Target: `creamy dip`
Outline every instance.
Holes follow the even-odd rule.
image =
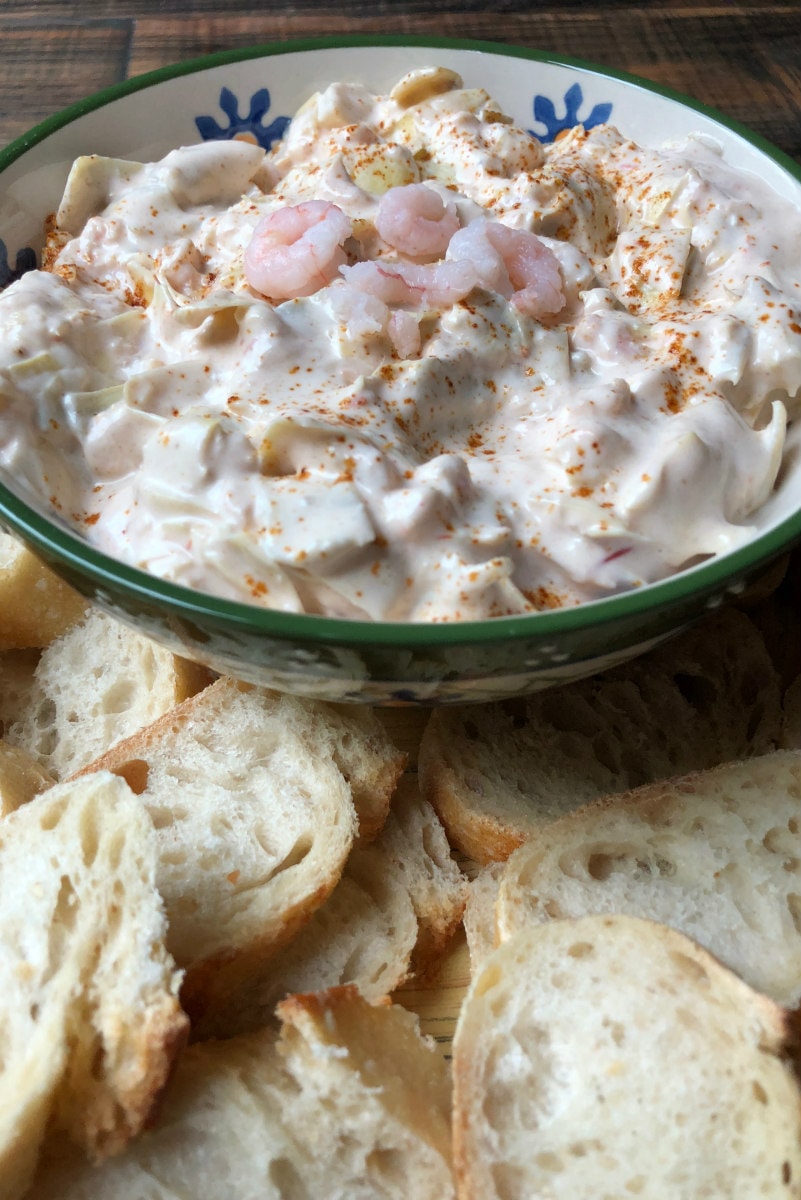
[[[611,127],[573,130],[546,147],[503,115],[490,97],[442,68],[406,76],[387,97],[353,84],[334,84],[305,104],[272,154],[238,140],[186,147],[150,165],[88,156],[75,162],[49,238],[45,269],[24,275],[0,296],[0,461],[103,551],[160,576],[199,590],[277,609],[381,620],[456,622],[572,605],[654,581],[747,541],[782,463],[786,421],[798,414],[801,383],[801,220],[756,180],[731,169],[708,139],[692,138],[654,150],[639,148]]]

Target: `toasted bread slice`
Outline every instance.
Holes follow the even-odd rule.
[[[599,801],[544,828],[510,857],[502,874],[496,908],[497,936],[503,941],[524,925],[594,913],[626,913],[672,925],[703,945],[751,985],[789,1008],[801,1003],[801,751],[780,751],[742,763],[730,764]]]
[[[306,720],[293,722],[297,702],[223,677],[84,769],[108,769],[126,779],[148,810],[157,829],[159,856],[157,882],[169,916],[168,947],[186,973],[181,1000],[193,1019],[199,1020],[208,1008],[215,1008],[292,937],[326,898],[339,879],[357,830],[350,787],[330,755],[321,754],[318,742],[308,743]]]
[[[278,1043],[269,1031],[190,1047],[180,1063],[157,1126],[116,1159],[94,1168],[59,1146],[42,1169],[27,1200],[175,1200],[179,1196],[201,1196],[208,1200],[257,1197],[261,1200],[344,1198],[359,1200],[451,1200],[454,1195],[450,1163],[450,1085],[446,1066],[418,1034],[416,1024],[400,1007],[372,1008],[351,989],[339,989],[325,995],[293,997],[280,1007],[284,1030]]]
[[[52,776],[61,779],[71,776],[117,742],[135,732],[211,682],[208,670],[178,657],[151,640],[97,610],[93,610],[45,649],[27,676],[20,668],[20,656],[8,657],[9,671],[0,659],[0,684],[5,690],[0,710],[7,740],[29,752]]]
[[[780,683],[760,636],[746,615],[733,610],[722,612],[645,657],[598,676],[499,704],[435,710],[423,736],[419,759],[423,792],[437,810],[453,845],[481,863],[504,858],[545,823],[601,795],[624,791],[651,781],[766,752],[777,747],[781,731]]]
[[[13,537],[0,530],[0,650],[44,647],[82,618],[88,608],[88,601],[59,578],[30,551]]]
[[[47,1124],[53,1122],[96,1157],[119,1151],[149,1118],[185,1038],[188,1024],[177,999],[180,976],[164,946],[166,924],[162,902],[155,888],[156,846],[152,822],[123,781],[105,773],[54,787],[0,820],[0,976],[3,982],[3,1006],[0,1015],[0,1176],[5,1200],[21,1195],[31,1176]]]
[[[454,1044],[454,1153],[460,1200],[521,1200],[536,1196],[591,1200],[635,1196],[643,1200],[788,1200],[799,1195],[801,1183],[801,1099],[793,1061],[797,1053],[795,1019],[742,981],[679,932],[634,918],[596,916],[523,929],[488,958],[470,986],[458,1023]]]
[[[208,1010],[192,1030],[194,1038],[224,1037],[255,1030],[274,1021],[277,1003],[290,993],[317,991],[352,983],[373,1003],[434,962],[457,927],[464,907],[466,882],[450,855],[444,832],[431,806],[422,800],[413,780],[406,780],[394,796],[391,813],[380,835],[370,846],[354,848],[334,891],[290,943],[245,981],[237,993],[225,997],[217,1011]]]
[[[54,779],[42,769],[36,760],[25,751],[0,740],[0,818],[15,810],[55,783]]]

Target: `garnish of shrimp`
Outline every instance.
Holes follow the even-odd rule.
[[[313,200],[280,208],[266,215],[257,225],[244,257],[245,277],[250,287],[271,300],[283,300],[312,295],[337,277],[340,267],[348,261],[342,245],[352,233],[351,221],[339,207],[326,201]]]
[[[442,262],[428,264],[402,263],[386,263],[382,261],[359,262],[341,271],[350,285],[381,300],[387,305],[399,305],[417,308],[445,308],[459,302],[475,287],[478,281],[476,273],[469,262]]]
[[[391,188],[381,197],[375,219],[375,227],[380,237],[389,245],[403,254],[413,258],[441,257],[460,224],[454,204],[445,202],[437,192],[425,184],[410,184]]]
[[[480,285],[506,296],[520,312],[535,317],[555,314],[562,310],[566,303],[559,263],[553,252],[534,234],[526,230],[514,229],[496,221],[477,219],[458,231],[449,242],[447,261],[470,263],[478,274]]]

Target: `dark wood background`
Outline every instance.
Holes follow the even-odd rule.
[[[504,41],[581,58],[634,73],[684,92],[747,124],[801,161],[801,0],[703,3],[696,0],[659,0],[637,4],[623,0],[589,3],[578,0],[544,3],[503,0],[493,5],[467,0],[344,0],[340,3],[225,0],[144,0],[132,6],[109,0],[40,0],[27,3],[0,0],[0,144],[72,101],[122,79],[176,61],[219,50],[316,35],[359,33],[410,33]]]

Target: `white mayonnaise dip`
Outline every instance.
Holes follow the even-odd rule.
[[[338,83],[307,101],[272,154],[245,142],[213,142],[181,149],[150,165],[85,156],[74,164],[50,237],[45,270],[28,273],[0,295],[0,461],[105,552],[194,589],[274,608],[380,620],[458,621],[571,605],[653,581],[748,540],[754,514],[771,494],[782,459],[786,420],[798,414],[801,383],[801,220],[756,180],[733,171],[706,140],[692,138],[656,151],[640,149],[611,128],[576,129],[546,147],[508,121],[486,93],[437,68],[407,76],[387,97]]]

